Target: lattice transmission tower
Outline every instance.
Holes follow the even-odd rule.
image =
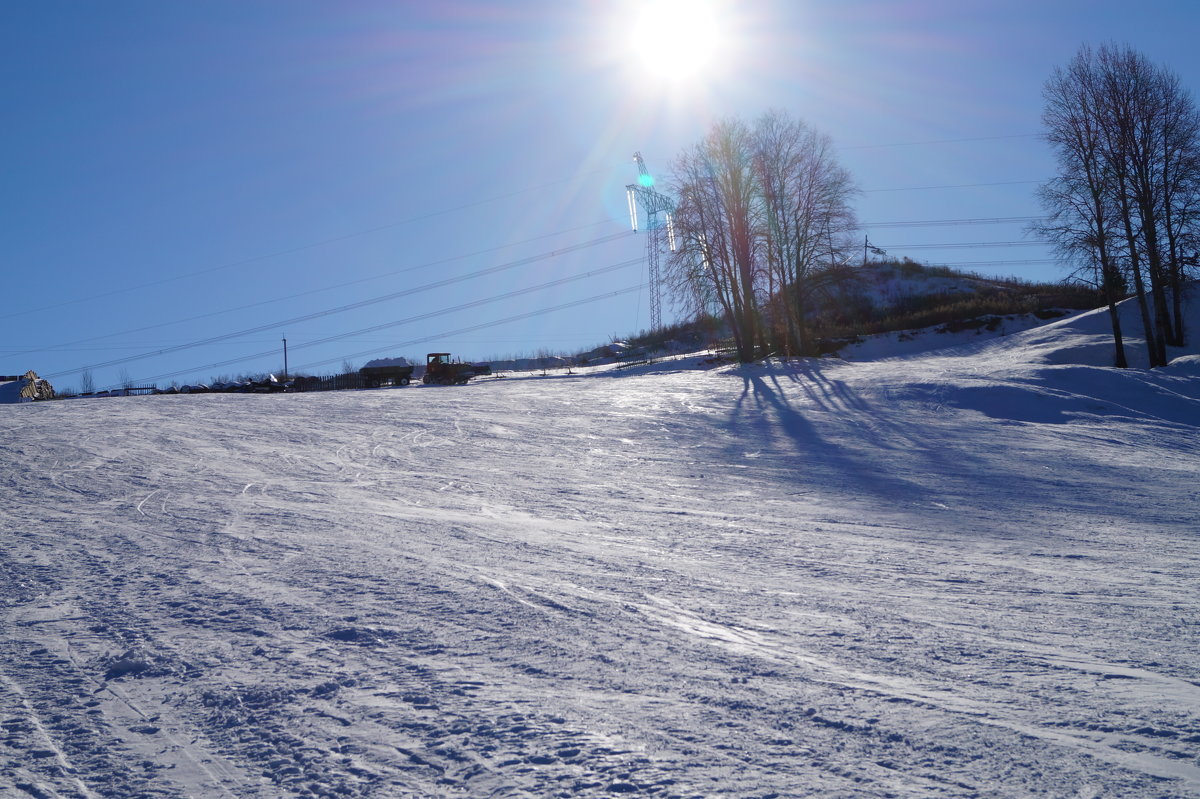
[[[654,182],[639,151],[633,155],[639,171],[638,183],[627,184],[627,195],[632,229],[636,232],[639,228],[638,204],[645,210],[647,238],[646,256],[648,267],[650,294],[650,330],[655,331],[661,328],[661,283],[659,263],[659,254],[663,249],[676,250],[676,244],[672,217],[675,207],[671,198],[652,189]]]

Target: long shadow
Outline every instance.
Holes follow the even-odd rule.
[[[950,509],[946,522],[973,531],[989,530],[1006,538],[1031,536],[1037,540],[1063,525],[1063,516],[1112,520],[1124,517],[1137,526],[1146,524],[1146,511],[1139,501],[1112,502],[1107,486],[1127,484],[1126,466],[1070,457],[1069,450],[1044,449],[1040,428],[1059,419],[1048,411],[1028,419],[1004,391],[987,386],[988,402],[1003,410],[999,424],[983,423],[975,436],[970,423],[909,425],[914,410],[892,408],[881,385],[879,398],[861,394],[811,361],[779,374],[743,374],[743,389],[730,415],[729,428],[735,437],[726,450],[729,463],[757,464],[763,479],[794,480],[797,488],[873,506],[881,512],[909,514],[924,517]],[[1168,496],[1164,487],[1158,523],[1173,525],[1186,510]],[[985,414],[993,406],[974,400],[968,406]],[[760,446],[765,450],[754,460],[746,460],[747,450]],[[930,406],[928,414],[959,412],[953,406],[941,411]],[[1154,497],[1156,490],[1151,482],[1139,489]],[[1194,402],[1181,400],[1179,405],[1194,409]]]
[[[843,381],[830,379],[819,364],[805,361],[795,365],[794,371],[787,375],[789,380],[803,389],[814,404],[825,410],[831,410],[837,407],[866,412],[871,407],[857,393],[848,388]],[[773,381],[778,379],[772,375]]]
[[[767,378],[743,374],[744,386],[731,414],[730,428],[736,437],[728,456],[734,462],[745,458],[747,447],[763,443],[773,446],[773,466],[795,473],[797,481],[836,493],[875,498],[892,506],[918,504],[931,501],[926,488],[889,468],[885,458],[871,459],[869,448],[852,450],[821,435],[811,420],[790,402],[775,376]],[[831,381],[814,368],[807,368],[804,375],[787,376],[790,380],[798,381],[817,411],[859,414],[871,412],[869,405],[840,381]]]

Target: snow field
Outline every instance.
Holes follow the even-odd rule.
[[[328,394],[160,396],[16,406],[0,415],[5,540],[0,564],[0,795],[70,797],[421,797],[462,796],[849,797],[1196,796],[1200,791],[1200,547],[1197,541],[1200,387],[1187,358],[1158,373],[1101,369],[1104,346],[1089,315],[959,350],[867,363],[810,361],[712,369],[693,359],[617,372]]]

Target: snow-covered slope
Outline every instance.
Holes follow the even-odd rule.
[[[999,347],[1013,352],[1017,363],[1039,362],[1108,367],[1115,363],[1112,323],[1106,307],[1083,313],[1056,312],[1066,317],[1049,323],[1033,314],[994,316],[952,325],[867,336],[842,348],[838,355],[847,360],[866,361],[926,354],[943,350],[955,355],[968,355],[983,348]],[[1149,361],[1140,314],[1134,300],[1129,299],[1118,306],[1127,363],[1133,367],[1148,367]],[[1169,357],[1179,362],[1171,365],[1178,368],[1195,358],[1195,347],[1170,350]],[[1193,285],[1189,291],[1200,296],[1200,285]],[[994,340],[1012,338],[1001,343]]]
[[[853,281],[841,289],[843,294],[865,300],[875,307],[881,309],[893,307],[911,299],[939,295],[962,295],[975,293],[983,289],[998,289],[996,281],[950,272],[943,274],[916,264],[906,265],[894,263],[875,263],[853,269]]]
[[[1115,352],[1110,316],[1106,307],[1067,318],[1022,333],[1009,344],[1016,361],[1029,361],[1067,365],[1110,366],[1115,362]],[[1129,299],[1119,305],[1119,318],[1128,362],[1131,367],[1147,368],[1149,361],[1140,313],[1134,300]],[[1200,306],[1200,284],[1194,283],[1190,286],[1191,314],[1185,320],[1185,329],[1191,332],[1190,339],[1194,342],[1200,338],[1200,316],[1195,312]],[[1196,354],[1198,348],[1194,344],[1186,348],[1170,348],[1168,360],[1187,359]]]
[[[872,362],[810,361],[712,369],[698,359],[590,374],[330,394],[161,396],[12,406],[0,412],[4,544],[0,554],[0,796],[116,797],[769,796],[1183,797],[1200,795],[1200,385],[1194,353],[1157,372],[1105,369],[1090,315],[954,350]]]
[[[893,331],[888,333],[865,335],[847,343],[836,351],[837,357],[855,361],[868,361],[907,356],[975,344],[1045,325],[1048,320],[1035,314],[1014,314],[983,317],[952,325],[939,325],[927,328]],[[1059,316],[1068,315],[1068,311],[1054,312]]]

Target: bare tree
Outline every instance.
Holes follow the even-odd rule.
[[[1172,337],[1169,343],[1181,347],[1185,342],[1182,300],[1184,277],[1189,260],[1186,253],[1189,248],[1194,254],[1200,233],[1200,115],[1191,96],[1182,88],[1177,75],[1165,72],[1161,74],[1164,129],[1159,145],[1162,170],[1162,187],[1163,191],[1162,220],[1168,286],[1172,300]]]
[[[812,353],[805,311],[812,297],[839,273],[831,267],[844,260],[850,250],[849,235],[858,225],[848,201],[856,191],[850,173],[836,161],[831,138],[780,112],[772,110],[759,119],[754,131],[755,165],[763,210],[765,251],[770,279],[770,295],[780,292],[788,333],[784,341],[802,354]]]
[[[732,330],[739,359],[745,362],[769,351],[768,327],[763,321],[768,303],[783,309],[784,349],[810,350],[805,311],[813,292],[829,277],[849,245],[848,233],[857,225],[848,203],[855,191],[849,173],[837,164],[829,138],[781,112],[773,111],[761,116],[752,127],[736,119],[718,122],[704,140],[676,160],[672,187],[679,199],[674,218],[679,248],[667,263],[666,275],[675,294],[703,311],[711,298],[721,308]]]
[[[756,256],[758,225],[757,189],[753,165],[753,144],[749,128],[738,120],[726,120],[716,124],[707,137],[676,160],[673,188],[679,199],[674,220],[680,247],[667,265],[667,279],[686,296],[695,297],[710,289],[730,322],[739,359],[743,362],[753,361],[761,340],[759,308],[756,293],[759,264]],[[703,285],[701,292],[693,290],[696,280]]]
[[[1127,198],[1128,209],[1125,213],[1126,236],[1129,242],[1136,286],[1143,295],[1141,263],[1145,263],[1149,279],[1150,298],[1153,308],[1153,321],[1148,313],[1144,319],[1152,366],[1166,366],[1166,343],[1171,334],[1165,294],[1166,284],[1160,244],[1161,176],[1158,144],[1164,124],[1160,75],[1145,57],[1128,47],[1102,46],[1096,54],[1101,71],[1105,115],[1103,119],[1108,123],[1112,144],[1109,157],[1115,165]]]
[[[1095,50],[1085,45],[1065,69],[1056,70],[1046,85],[1044,119],[1059,162],[1059,175],[1042,188],[1041,196],[1051,216],[1044,229],[1068,253],[1086,252],[1097,266],[1106,292],[1118,287],[1125,274],[1131,278],[1141,316],[1151,367],[1167,365],[1166,346],[1183,342],[1180,290],[1188,243],[1194,240],[1200,202],[1200,156],[1200,122],[1193,102],[1174,74],[1157,66],[1128,46],[1105,45]],[[1113,328],[1118,345],[1117,365],[1123,364],[1119,328]]]
[[[1039,196],[1048,216],[1034,229],[1055,242],[1058,251],[1073,261],[1081,261],[1092,272],[1108,306],[1114,341],[1114,365],[1124,369],[1127,365],[1117,304],[1125,295],[1126,283],[1117,255],[1117,212],[1113,205],[1114,177],[1106,164],[1096,76],[1089,65],[1090,55],[1086,49],[1079,53],[1065,69],[1057,68],[1045,85],[1043,123],[1058,160],[1059,175],[1040,188]]]
[[[94,393],[95,389],[95,382],[93,372],[89,369],[85,369],[80,374],[80,389],[81,393],[86,394]]]

